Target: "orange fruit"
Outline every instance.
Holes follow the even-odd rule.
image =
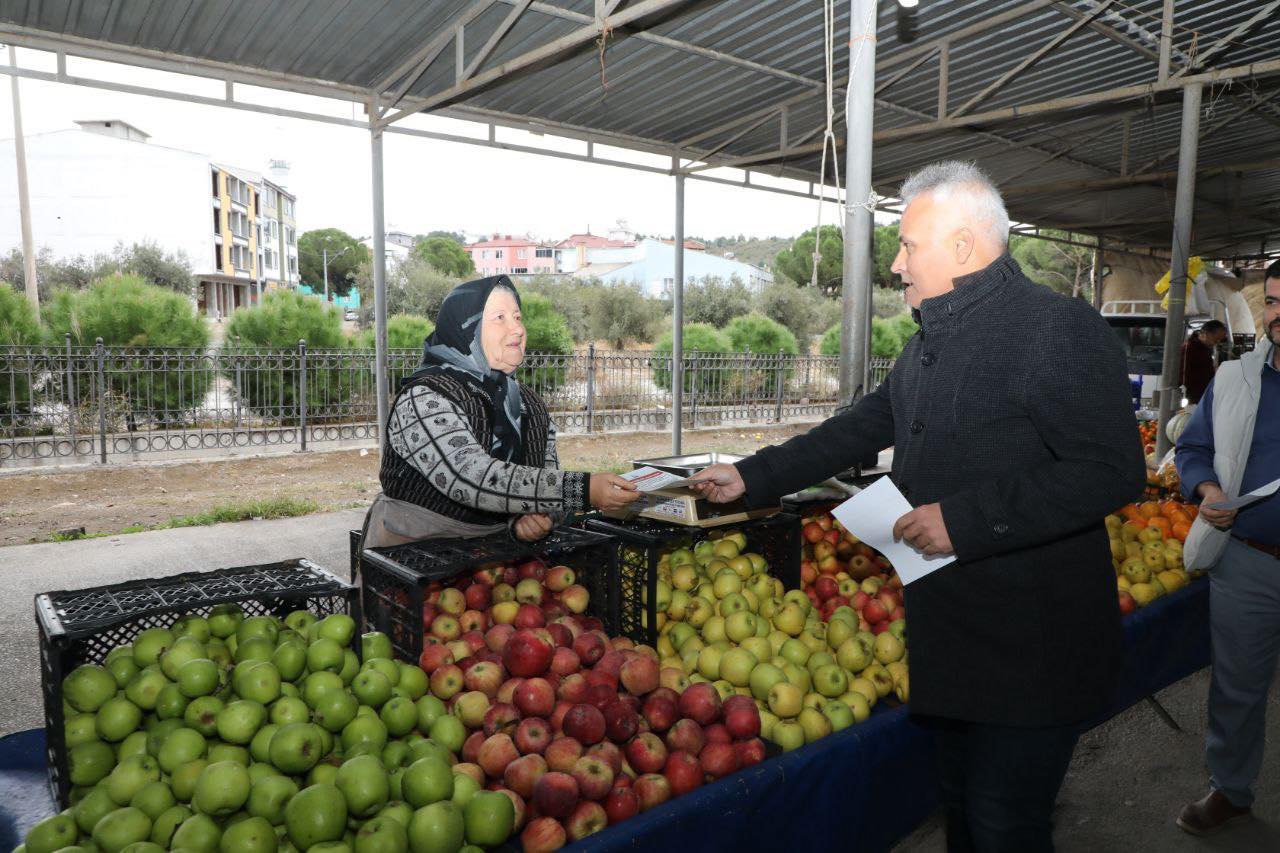
[[[1162,534],[1162,538],[1168,538],[1171,530],[1171,522],[1166,518],[1162,516],[1156,516],[1148,519],[1147,526],[1151,528],[1159,529]]]
[[[1172,536],[1181,542],[1184,542],[1189,534],[1191,526],[1189,522],[1182,521],[1175,523],[1172,527]]]
[[[1138,510],[1143,517],[1150,519],[1160,514],[1160,506],[1158,502],[1154,501],[1146,501],[1139,506]]]

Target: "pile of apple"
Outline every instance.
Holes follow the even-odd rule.
[[[802,518],[801,586],[826,622],[840,606],[851,606],[858,612],[860,630],[879,633],[894,621],[905,618],[901,582],[888,559],[845,529],[829,511],[822,511]]]
[[[515,825],[526,853],[554,850],[765,758],[760,715],[752,699],[722,695],[709,684],[689,685],[682,672],[663,673],[655,649],[606,635],[597,620],[585,615],[590,594],[575,582],[573,569],[530,560],[516,565],[486,567],[446,584],[427,588],[423,607],[424,643],[419,665],[429,677],[429,697],[439,715],[457,718],[468,732],[460,745],[461,763],[453,769],[509,794],[516,804]]]
[[[112,649],[102,665],[81,665],[62,682],[72,806],[32,827],[20,850],[32,853],[70,849],[138,853],[171,849],[197,851],[347,851],[353,853],[448,851],[502,845],[513,832],[517,804],[512,797],[482,788],[481,781],[455,769],[465,733],[460,719],[439,715],[440,703],[428,694],[428,679],[418,666],[393,660],[387,636],[372,632],[361,637],[362,665],[351,647],[356,627],[351,617],[294,611],[282,621],[261,615],[247,618],[237,605],[220,605],[207,616],[185,615],[169,627],[143,630],[131,644]]]
[[[854,596],[863,595],[861,615],[850,602],[816,608],[805,590],[784,591],[781,582],[768,574],[768,565],[760,554],[739,552],[746,540],[740,530],[666,553],[659,561],[657,647],[664,681],[676,685],[710,682],[721,696],[740,696],[753,702],[760,713],[762,736],[789,750],[866,719],[876,701],[893,693],[905,703],[909,690],[906,662],[906,623],[899,612],[900,602],[892,592],[893,611],[880,599],[880,578],[866,578],[869,590],[858,589]]]
[[[1197,507],[1177,500],[1149,501],[1139,504],[1130,504],[1105,518],[1117,581],[1118,598],[1121,611],[1126,614],[1145,606],[1155,599],[1182,588],[1204,572],[1188,572],[1183,565],[1182,548],[1197,512]]]

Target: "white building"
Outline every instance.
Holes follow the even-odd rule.
[[[384,254],[387,265],[396,265],[407,259],[412,252],[414,245],[414,236],[402,231],[387,231],[384,235]],[[373,256],[374,247],[372,236],[359,241],[369,250],[369,256]]]
[[[675,251],[673,243],[647,238],[630,245],[594,247],[585,247],[586,263],[573,270],[574,276],[582,278],[598,278],[607,283],[623,283],[640,287],[645,294],[652,297],[669,296],[674,286]],[[728,281],[736,277],[752,291],[758,292],[774,279],[772,273],[749,264],[707,253],[701,243],[686,241],[683,254],[685,282],[713,277]]]

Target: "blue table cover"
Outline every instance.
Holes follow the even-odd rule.
[[[867,721],[709,785],[579,842],[573,849],[584,851],[687,849],[736,851],[827,849],[835,839],[853,851],[885,851],[915,829],[936,808],[936,780],[932,734],[911,719],[906,708],[888,708],[881,704]],[[1192,674],[1209,664],[1208,581],[1203,579],[1126,617],[1124,677],[1112,707],[1092,724],[1102,723],[1149,695]],[[0,738],[0,852],[15,848],[30,825],[55,811],[45,776],[44,731],[35,729]]]

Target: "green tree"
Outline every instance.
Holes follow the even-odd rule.
[[[909,314],[900,314],[891,318],[873,317],[871,335],[871,353],[873,357],[890,358],[897,358],[906,344],[919,328]],[[836,324],[830,327],[823,336],[818,352],[825,356],[840,356],[840,325]]]
[[[409,314],[390,316],[387,321],[387,344],[389,349],[410,349],[421,350],[425,340],[434,330],[434,324],[425,317]],[[356,346],[363,349],[375,349],[375,329],[369,328],[361,332],[355,339]]]
[[[873,316],[886,319],[903,314],[907,307],[902,290],[877,286],[873,290],[872,296],[873,306]]]
[[[838,302],[823,296],[820,292],[808,287],[799,285],[785,279],[780,279],[766,285],[755,298],[755,310],[760,313],[787,327],[801,344],[801,349],[807,352],[812,337],[825,327],[823,323],[825,313],[831,310],[839,311]]]
[[[821,254],[818,269],[817,286],[830,296],[841,292],[843,276],[843,261],[842,230],[836,226],[822,226],[820,241],[815,241],[816,228],[807,230],[796,239],[790,248],[778,253],[775,259],[775,270],[800,286],[812,284],[813,258],[815,243]]]
[[[195,311],[189,298],[171,290],[153,285],[133,274],[99,279],[82,291],[59,291],[42,310],[51,344],[61,344],[69,332],[73,346],[93,347],[99,337],[112,351],[106,365],[106,385],[128,415],[130,428],[145,418],[166,425],[182,422],[202,403],[212,377],[204,365],[203,352],[208,343],[208,329]],[[77,384],[77,402],[83,403],[91,393],[88,382]]]
[[[551,300],[539,294],[526,292],[521,294],[521,313],[526,332],[526,359],[519,371],[519,378],[541,394],[551,393],[563,385],[568,375],[568,356],[573,352],[573,340],[564,317],[559,313]]]
[[[1014,235],[1011,239],[1009,251],[1030,279],[1057,292],[1077,298],[1092,299],[1092,267],[1094,250],[1087,246],[1073,245],[1027,236]],[[1076,235],[1061,231],[1045,230],[1044,235],[1068,240]]]
[[[20,353],[6,351],[3,347],[18,347],[38,345],[41,341],[42,332],[33,308],[26,297],[4,281],[0,281],[0,434],[10,433],[32,411],[31,382],[38,374],[37,364]]]
[[[570,277],[558,277],[547,274],[536,274],[518,284],[522,296],[527,292],[536,293],[549,298],[565,319],[572,337],[576,341],[585,341],[593,336],[591,303],[597,292],[605,287],[599,279],[582,280]]]
[[[415,314],[434,320],[446,295],[459,283],[459,279],[441,273],[424,260],[411,256],[405,260],[387,270],[386,285],[387,312],[389,317],[401,314]],[[356,285],[361,298],[362,320],[367,323],[371,317],[374,300],[371,263],[365,262],[356,274]]]
[[[785,326],[762,314],[750,314],[733,319],[724,330],[729,337],[734,352],[750,351],[757,354],[774,355],[781,351],[791,355],[798,355],[799,349],[794,334]]]
[[[153,242],[135,243],[127,247],[122,242],[117,244],[112,256],[104,260],[100,255],[97,260],[96,275],[100,277],[108,272],[101,267],[111,265],[122,272],[137,275],[152,284],[189,296],[193,291],[194,281],[190,261],[184,252],[168,253]]]
[[[460,242],[448,236],[430,236],[417,240],[413,249],[414,256],[424,260],[437,270],[446,275],[462,278],[473,275],[476,271],[472,258]]]
[[[298,422],[302,372],[300,358],[296,356],[300,340],[305,340],[308,352],[308,364],[306,372],[306,404],[308,421],[321,421],[340,416],[349,410],[357,378],[364,372],[361,365],[347,362],[343,356],[312,351],[346,349],[351,343],[343,331],[339,310],[317,298],[292,291],[276,291],[266,295],[258,305],[236,310],[226,330],[227,345],[231,353],[225,360],[226,374],[238,397],[246,406],[264,416],[277,418],[283,424]]]
[[[24,294],[6,282],[0,280],[0,346],[32,346],[41,343],[42,332],[34,310]]]
[[[684,289],[684,320],[689,323],[706,323],[718,328],[727,325],[733,318],[750,313],[752,306],[752,293],[742,281],[735,276],[726,281],[718,277],[710,276],[686,282]]]
[[[705,354],[722,354],[732,351],[732,343],[726,334],[705,323],[694,323],[683,326],[683,348],[686,359],[694,352]],[[662,335],[654,346],[651,364],[654,382],[659,388],[670,391],[672,387],[671,356],[673,349],[673,334],[669,331]],[[719,385],[719,374],[723,371],[700,371],[696,378],[699,393],[710,392]],[[694,372],[685,370],[683,380],[684,389],[687,394],[694,388],[695,379]]]
[[[899,226],[897,222],[886,225],[877,225],[874,230],[873,245],[873,283],[876,287],[897,289],[900,287],[900,283],[891,271],[892,264],[899,250]]]
[[[327,250],[329,290],[332,295],[340,297],[347,295],[356,284],[356,275],[362,264],[369,263],[371,259],[369,250],[355,238],[340,229],[328,228],[305,232],[297,239],[299,274],[302,281],[318,292],[324,292],[324,259]]]
[[[645,296],[639,287],[626,284],[617,284],[610,286],[600,286],[589,291],[588,302],[590,309],[590,327],[593,338],[607,341],[614,349],[622,349],[630,342],[649,342],[654,325],[665,315],[665,308],[662,302]]]

